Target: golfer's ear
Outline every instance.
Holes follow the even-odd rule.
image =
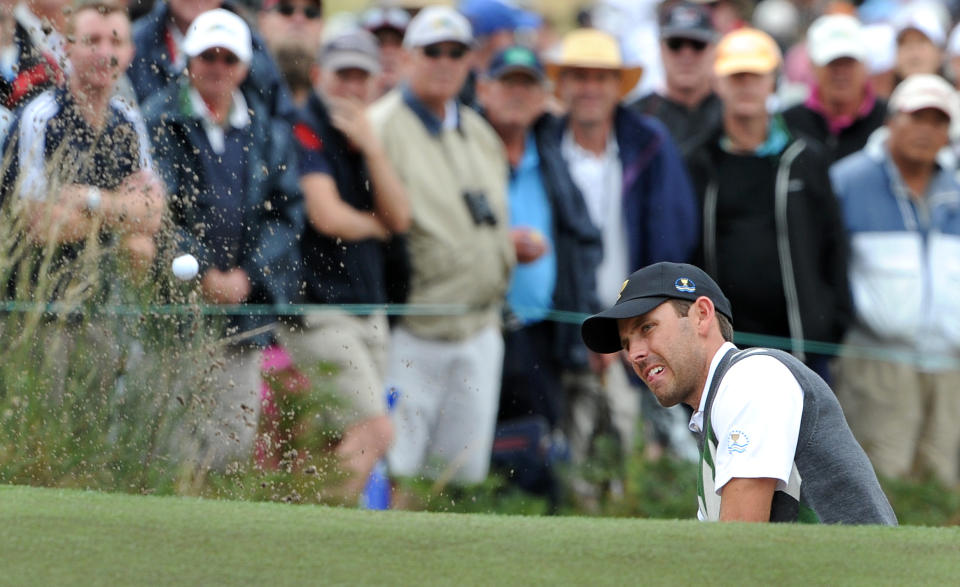
[[[695,314],[690,317],[696,321],[697,329],[702,333],[706,333],[712,325],[715,320],[715,307],[711,299],[705,296],[701,296],[694,301],[690,311]]]

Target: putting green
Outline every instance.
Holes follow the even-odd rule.
[[[953,583],[960,572],[960,528],[901,528],[722,524],[626,519],[523,517],[363,511],[309,506],[102,494],[90,492],[0,486],[0,584],[368,584],[664,584],[669,583],[890,584]]]

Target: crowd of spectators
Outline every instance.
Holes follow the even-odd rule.
[[[335,451],[348,473],[344,495],[356,496],[379,461],[386,459],[391,475],[466,484],[482,482],[502,462],[524,488],[558,496],[555,460],[569,460],[581,472],[612,437],[617,467],[605,488],[574,472],[568,486],[585,503],[619,493],[641,421],[647,457],[697,457],[683,408],[662,409],[618,354],[592,354],[580,342],[578,317],[615,303],[626,275],[655,261],[693,262],[704,268],[729,296],[741,342],[788,349],[833,384],[855,434],[879,472],[890,477],[929,474],[950,486],[960,481],[960,320],[954,288],[960,281],[960,31],[958,1],[679,0],[585,3],[575,23],[554,22],[531,1],[465,0],[458,3],[378,0],[354,13],[326,14],[322,0],[154,0],[0,0],[0,125],[4,146],[3,203],[24,217],[24,239],[61,248],[55,261],[67,267],[95,240],[146,267],[157,264],[161,219],[168,219],[176,252],[198,259],[197,291],[206,304],[276,308],[304,304],[305,313],[240,312],[225,323],[208,417],[187,435],[182,457],[214,470],[251,457],[261,410],[263,349],[289,358],[283,369],[332,382],[340,400],[329,410],[343,432]],[[523,476],[515,468],[540,465],[543,474]],[[396,405],[388,411],[386,389],[397,391]]]

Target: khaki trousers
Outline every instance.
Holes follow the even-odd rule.
[[[960,371],[930,373],[917,371],[911,364],[841,356],[836,363],[836,392],[852,431],[881,475],[896,477],[931,471],[943,482],[952,485],[958,482],[958,461],[960,457]]]

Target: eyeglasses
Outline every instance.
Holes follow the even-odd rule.
[[[298,10],[302,12],[305,17],[310,20],[316,19],[322,16],[322,8],[318,6],[310,6],[299,8],[291,4],[278,4],[274,10],[286,17],[292,17]]]
[[[696,52],[701,52],[706,48],[707,43],[703,41],[694,39],[675,37],[666,40],[666,44],[669,49],[674,52],[680,52],[683,48],[688,46]]]
[[[431,59],[438,59],[444,56],[448,57],[453,60],[458,60],[464,57],[467,52],[467,47],[463,45],[458,44],[444,51],[442,44],[432,44],[426,46],[422,49],[425,56]]]
[[[206,63],[211,64],[215,63],[218,61],[231,66],[238,64],[240,60],[236,55],[228,51],[212,49],[200,53],[198,57]]]

